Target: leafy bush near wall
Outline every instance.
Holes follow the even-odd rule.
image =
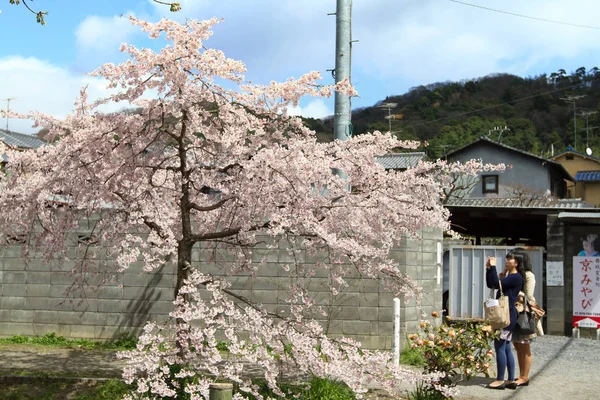
[[[424,371],[430,373],[440,373],[445,374],[438,383],[442,386],[454,386],[463,379],[467,380],[477,374],[482,373],[489,378],[490,363],[494,356],[490,342],[498,334],[492,330],[490,325],[478,321],[464,321],[460,322],[449,320],[442,324],[437,312],[433,312],[431,320],[425,319],[420,321],[418,333],[409,335],[410,347],[417,350],[423,355],[425,362]]]

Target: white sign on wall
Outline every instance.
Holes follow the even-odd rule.
[[[562,261],[552,262],[548,261],[546,264],[546,282],[547,286],[564,286],[564,270]]]
[[[600,256],[585,257],[577,256],[573,258],[573,326],[592,327],[595,323],[597,327],[600,322]]]

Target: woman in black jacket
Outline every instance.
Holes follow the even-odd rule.
[[[494,340],[494,345],[496,353],[497,374],[496,381],[490,383],[487,387],[493,389],[503,389],[507,388],[516,389],[517,385],[514,381],[515,362],[510,343],[512,338],[512,334],[516,326],[517,312],[515,305],[517,297],[523,286],[524,280],[524,269],[525,261],[522,254],[512,251],[506,255],[505,272],[505,276],[499,278],[496,268],[495,259],[489,257],[486,263],[486,282],[488,288],[499,289],[501,284],[503,294],[508,297],[508,302],[510,314],[510,324],[501,330],[499,338]],[[508,370],[508,379],[505,383],[504,376],[505,370]],[[500,290],[498,290],[496,298],[501,296]]]

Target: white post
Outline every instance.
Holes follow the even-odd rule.
[[[596,330],[596,340],[599,340],[600,342],[600,328]]]
[[[400,298],[393,298],[394,310],[394,318],[393,341],[392,345],[393,349],[393,359],[394,365],[399,365],[400,359]]]
[[[443,246],[441,242],[437,242],[437,258],[436,256],[437,264],[437,285],[440,285],[441,281],[441,269],[443,262]]]
[[[578,327],[574,327],[576,328],[573,328],[572,335],[573,338],[580,338],[580,332]]]

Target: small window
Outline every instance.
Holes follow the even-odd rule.
[[[574,160],[574,156],[571,154],[567,154],[566,156],[566,160]]]
[[[489,175],[485,176],[482,176],[483,192],[484,194],[489,193],[498,193],[498,176],[496,175]]]

